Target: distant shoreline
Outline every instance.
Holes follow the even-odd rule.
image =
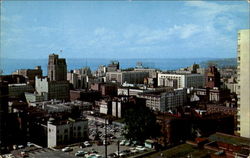
[[[135,67],[137,62],[142,62],[142,65],[149,68],[152,68],[164,70],[174,70],[187,67],[195,63],[200,65],[202,67],[206,67],[206,63],[209,62],[213,61],[218,64],[218,68],[222,65],[226,66],[224,65],[234,66],[238,63],[236,63],[236,58],[174,58],[176,59],[170,58],[163,58],[161,59],[157,58],[147,59],[139,58],[123,59],[125,58],[117,59],[106,59],[90,58],[82,59],[66,58],[67,65],[68,67],[68,71],[75,69],[79,69],[88,66],[93,71],[97,70],[98,66],[101,65],[108,65],[112,60],[116,60],[120,62],[120,66],[123,70],[124,69],[132,67]],[[43,75],[47,75],[47,69],[48,59],[1,59],[1,64],[0,64],[2,71],[3,69],[3,74],[10,74],[18,69],[32,69],[36,67],[34,66],[41,66],[43,71]]]

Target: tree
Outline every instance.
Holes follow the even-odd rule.
[[[160,125],[156,123],[156,118],[154,114],[151,110],[146,107],[140,107],[135,107],[127,110],[124,117],[125,126],[124,130],[125,132],[123,133],[126,138],[127,139],[134,140],[142,142],[149,138],[154,138],[160,135]]]

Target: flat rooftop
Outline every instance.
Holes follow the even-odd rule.
[[[154,154],[147,156],[144,157],[147,158],[160,158],[164,157],[171,158],[187,158],[189,156],[191,158],[200,158],[205,157],[211,154],[213,152],[205,149],[198,149],[198,148],[188,144],[182,144],[177,146],[176,146],[172,148],[158,152]],[[160,155],[163,154],[163,156]]]
[[[249,146],[250,148],[250,139],[248,138],[241,137],[237,136],[230,135],[217,132],[217,133],[214,134],[208,137],[210,138],[207,138],[211,141],[223,142],[225,143],[238,145],[238,146],[242,145]]]
[[[74,119],[70,118],[66,119],[53,119],[53,118],[48,121],[52,122],[49,124],[56,125],[61,125],[77,122],[82,121],[86,121],[89,119],[84,118],[80,118]]]

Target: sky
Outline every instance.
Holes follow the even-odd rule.
[[[249,3],[245,1],[155,1],[66,1],[1,1],[1,58],[30,59],[34,59],[47,58],[50,53],[56,53],[65,58],[168,58],[227,58],[236,57],[237,39],[237,31],[240,29],[249,29]]]

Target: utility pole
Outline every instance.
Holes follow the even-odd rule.
[[[117,143],[118,145],[118,158],[119,158],[119,151],[120,150],[119,146],[120,148],[119,143],[120,143],[119,138]]]
[[[107,118],[105,118],[105,158],[107,158]]]

